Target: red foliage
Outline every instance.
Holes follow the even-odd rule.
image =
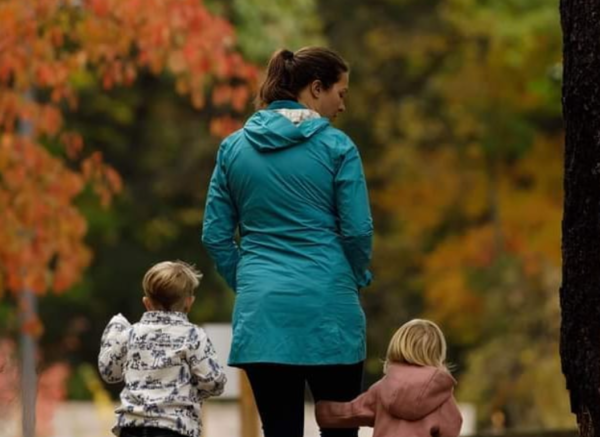
[[[89,183],[104,205],[108,205],[113,195],[121,189],[120,177],[97,152],[85,157],[83,140],[79,134],[65,130],[62,111],[65,104],[76,110],[78,102],[72,78],[83,72],[92,72],[105,88],[131,85],[142,68],[158,74],[169,70],[176,78],[177,92],[189,95],[191,103],[198,108],[203,107],[208,86],[222,84],[214,102],[229,105],[236,110],[242,110],[248,100],[250,87],[257,81],[257,68],[246,63],[234,49],[235,37],[231,24],[207,11],[200,0],[5,0],[0,3],[0,155],[0,264],[0,290],[7,288],[14,292],[29,288],[40,294],[49,290],[62,291],[73,285],[89,262],[92,255],[83,242],[87,222],[72,202]],[[213,122],[211,131],[217,135],[225,135],[238,126],[233,120],[227,118]],[[51,155],[40,143],[40,139],[52,139],[63,145],[63,156]],[[43,104],[31,97],[31,91],[45,91],[50,98]],[[19,131],[18,127],[25,122],[33,128],[30,133]],[[227,84],[232,78],[242,84],[231,89]]]

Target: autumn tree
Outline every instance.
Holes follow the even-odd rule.
[[[562,366],[570,396],[572,412],[576,415],[581,436],[590,437],[598,435],[600,431],[600,312],[600,65],[600,5],[595,1],[581,0],[577,1],[562,1],[560,6],[563,35],[564,74],[563,81],[563,113],[566,131],[565,138],[564,189],[565,195],[562,228],[563,282],[560,292],[562,314],[561,337],[561,351]]]
[[[65,290],[77,280],[91,256],[82,239],[86,229],[85,220],[73,205],[73,199],[90,183],[105,204],[121,187],[120,177],[103,162],[101,154],[85,147],[79,134],[63,129],[63,111],[79,106],[76,86],[77,76],[92,70],[105,89],[132,84],[141,70],[148,70],[156,74],[166,70],[175,75],[177,92],[188,95],[196,108],[204,106],[209,88],[215,90],[212,98],[243,110],[249,95],[247,83],[254,80],[256,70],[233,51],[235,40],[232,27],[225,21],[211,14],[196,0],[150,2],[101,0],[79,1],[19,1],[5,0],[0,3],[0,126],[2,135],[0,161],[0,207],[3,211],[0,230],[1,287],[16,292],[26,287],[41,292],[51,289],[58,291]],[[233,128],[229,120],[215,120],[212,132],[222,135]],[[20,122],[30,122],[34,129],[31,136],[19,135],[18,127]]]
[[[90,183],[105,205],[121,185],[120,177],[103,162],[101,154],[84,147],[82,138],[78,133],[64,129],[62,112],[78,108],[77,78],[91,70],[106,89],[131,84],[142,69],[157,74],[166,69],[177,77],[176,88],[179,93],[189,95],[195,107],[203,107],[208,89],[214,89],[213,99],[221,104],[229,103],[239,110],[243,109],[249,96],[248,83],[254,81],[256,70],[233,51],[235,41],[232,28],[227,22],[210,14],[198,1],[149,2],[127,1],[94,0],[89,2],[39,1],[0,1],[0,15],[3,25],[0,31],[0,126],[2,135],[0,161],[0,206],[3,211],[0,235],[2,268],[0,276],[0,288],[16,292],[26,287],[41,293],[49,289],[62,292],[75,282],[89,261],[90,253],[83,243],[86,227],[85,220],[73,205],[73,199]],[[231,119],[216,119],[211,127],[214,134],[222,135],[234,128]],[[26,121],[34,127],[31,135],[20,135],[17,127]]]
[[[209,98],[214,105],[227,105],[240,112],[245,108],[257,71],[235,51],[235,35],[230,24],[207,10],[199,0],[150,1],[80,0],[1,0],[0,5],[0,198],[0,290],[20,302],[21,313],[28,316],[21,323],[27,336],[39,336],[41,327],[29,301],[20,296],[65,291],[77,281],[90,261],[91,253],[84,241],[88,224],[74,201],[85,191],[91,188],[98,196],[102,205],[108,205],[113,195],[121,190],[122,180],[118,173],[106,163],[94,144],[85,143],[79,132],[66,127],[64,115],[85,105],[77,94],[83,77],[93,77],[105,90],[130,86],[140,74],[147,72],[157,75],[167,72],[174,77],[176,92],[187,95],[195,108],[202,109]],[[211,134],[223,136],[239,125],[230,117],[216,117],[210,122]]]

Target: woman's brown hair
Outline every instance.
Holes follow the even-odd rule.
[[[280,49],[273,54],[267,66],[266,77],[260,88],[256,101],[257,108],[262,108],[277,100],[296,100],[300,91],[315,80],[320,80],[325,91],[338,82],[342,74],[349,71],[349,67],[347,63],[342,57],[332,50],[320,47],[305,47],[295,52],[285,49]]]

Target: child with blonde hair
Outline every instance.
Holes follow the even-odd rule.
[[[453,395],[453,390],[456,382],[445,366],[447,346],[443,333],[436,324],[428,320],[414,319],[399,328],[390,341],[384,366],[384,377],[376,383],[365,393],[350,402],[338,402],[322,401],[317,403],[316,410],[317,421],[322,428],[350,428],[360,426],[374,427],[373,437],[411,436],[416,437],[455,437],[459,435],[462,423],[462,418]]]
[[[199,437],[202,431],[201,410],[203,400],[211,396],[217,396],[223,392],[226,378],[222,368],[218,363],[215,351],[204,330],[188,321],[187,315],[194,301],[194,293],[203,275],[192,266],[180,261],[165,261],[152,266],[145,275],[142,282],[144,295],[142,300],[146,310],[139,322],[132,325],[120,314],[113,317],[105,329],[102,338],[98,364],[101,377],[108,383],[126,382],[120,396],[121,403],[116,410],[117,422],[112,430],[115,435],[122,437]]]

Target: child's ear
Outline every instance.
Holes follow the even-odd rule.
[[[186,309],[185,311],[186,313],[190,311],[193,304],[195,300],[195,296],[189,296],[186,301]]]
[[[142,300],[143,304],[147,311],[153,311],[154,309],[152,303],[152,301],[146,296],[144,296]]]

